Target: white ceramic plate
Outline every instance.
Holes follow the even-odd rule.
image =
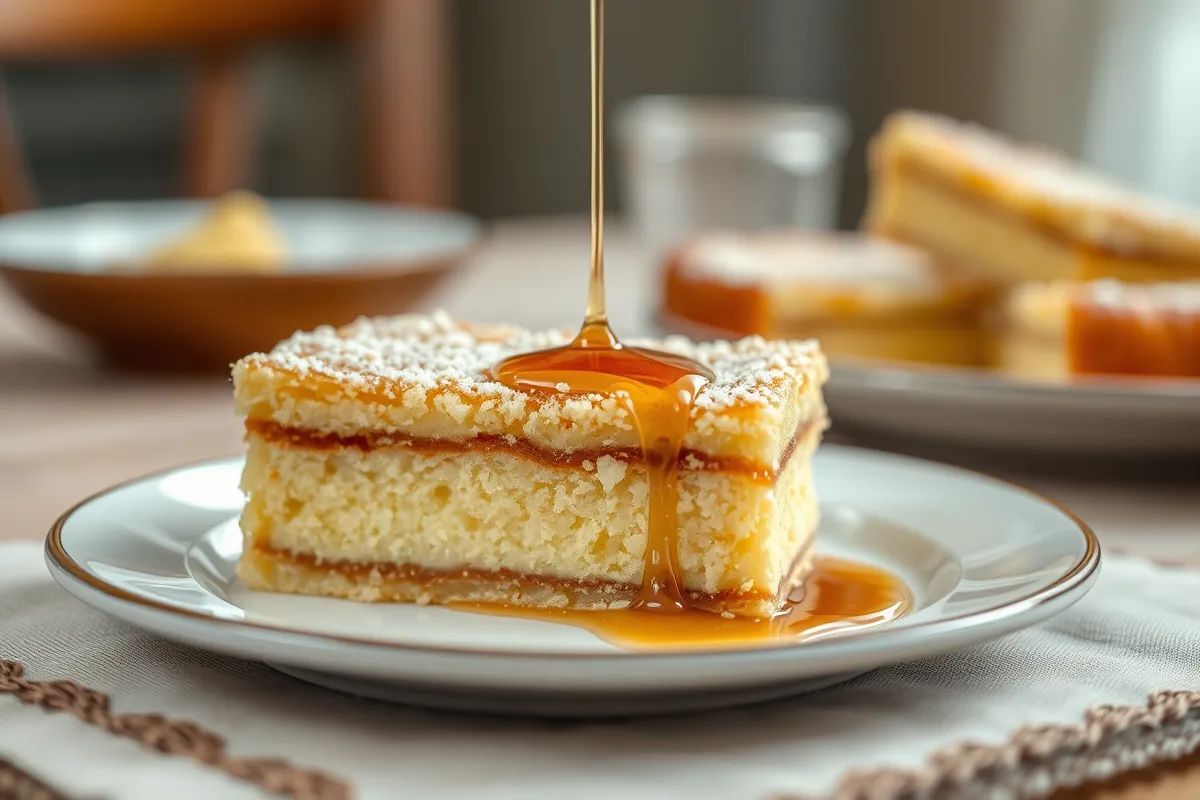
[[[1024,455],[1081,457],[1104,456],[1161,458],[1200,457],[1200,380],[1090,379],[1063,385],[1010,380],[986,370],[835,359],[824,394],[839,428],[892,438],[904,444],[939,445]],[[655,325],[664,332],[682,333],[696,339],[728,338],[733,335],[659,311]]]
[[[47,561],[58,583],[87,604],[148,631],[198,647],[267,662],[299,677],[346,691],[427,705],[496,712],[563,715],[610,715],[710,708],[788,695],[837,682],[877,667],[982,642],[1041,621],[1067,608],[1087,591],[1096,577],[1100,551],[1093,533],[1071,514],[1033,493],[958,469],[901,457],[830,446],[817,455],[816,473],[823,504],[820,550],[886,566],[906,580],[914,597],[913,611],[898,620],[850,635],[779,647],[680,653],[628,652],[568,626],[408,605],[363,605],[344,601],[248,592],[232,578],[242,545],[234,517],[243,503],[238,486],[240,459],[185,467],[118,486],[81,503],[56,524],[47,541]]]
[[[834,363],[825,395],[838,425],[909,441],[931,441],[1004,452],[1072,456],[1171,458],[1200,456],[1200,381],[1098,380],[1060,385],[1011,381],[975,369],[925,368],[844,362]]]

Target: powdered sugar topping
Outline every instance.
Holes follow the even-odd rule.
[[[880,286],[934,290],[940,285],[932,261],[926,253],[913,247],[867,236],[780,230],[748,234],[725,232],[708,234],[695,241],[682,253],[681,265],[691,276],[715,278],[731,285],[773,285],[803,282],[834,287]]]
[[[427,315],[413,315],[359,320],[341,329],[327,326],[293,335],[266,354],[255,354],[243,359],[242,366],[281,369],[299,376],[320,375],[347,388],[395,395],[410,389],[424,393],[436,389],[451,389],[458,395],[501,402],[525,395],[494,380],[489,370],[509,356],[568,344],[572,337],[566,330],[528,331],[512,327],[460,324],[442,311]],[[769,341],[755,336],[735,342],[696,343],[682,337],[671,337],[662,341],[629,341],[631,345],[661,350],[691,358],[711,370],[716,379],[702,389],[694,404],[697,413],[747,405],[779,405],[785,384],[794,392],[797,383],[812,378],[824,381],[825,362],[816,342]],[[590,402],[613,402],[598,396],[585,399]]]
[[[1163,313],[1191,316],[1200,316],[1200,281],[1150,284],[1133,284],[1110,280],[1099,280],[1083,285],[1081,301],[1111,311],[1154,314]]]

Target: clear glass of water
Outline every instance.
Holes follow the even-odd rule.
[[[816,229],[835,228],[840,198],[842,163],[849,140],[849,126],[844,114],[836,108],[784,101],[646,96],[618,110],[615,130],[620,158],[625,211],[647,247],[656,255],[698,232],[715,229],[754,230],[786,226]]]

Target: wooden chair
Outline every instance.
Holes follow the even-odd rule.
[[[363,193],[372,199],[440,206],[453,205],[454,195],[448,29],[448,0],[102,0],[4,0],[0,23],[0,62],[28,61],[182,51],[196,55],[196,88],[190,103],[184,187],[188,194],[208,197],[241,186],[252,151],[248,123],[247,53],[264,40],[332,34],[353,37],[360,57],[364,119],[362,145]],[[0,214],[33,206],[36,197],[0,83]]]

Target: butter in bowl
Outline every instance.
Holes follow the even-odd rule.
[[[481,222],[457,212],[335,199],[265,199],[244,191],[209,201],[174,200],[100,203],[37,210],[0,217],[0,277],[32,308],[84,337],[109,365],[143,371],[223,371],[242,354],[267,347],[298,330],[413,310],[473,252],[484,234]]]

